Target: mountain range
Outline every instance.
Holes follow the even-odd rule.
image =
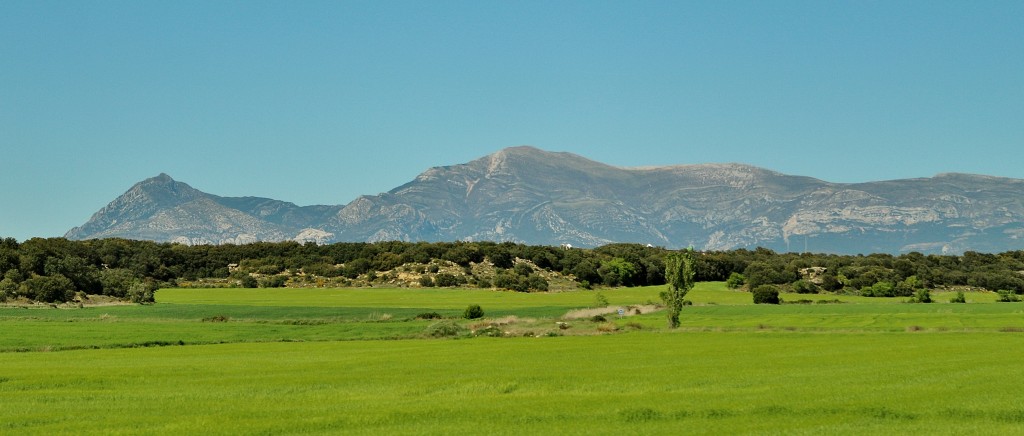
[[[411,181],[380,195],[364,195],[345,205],[298,206],[289,202],[257,197],[223,197],[202,192],[163,174],[140,182],[65,235],[69,240],[112,237],[197,244],[216,244],[290,240],[321,243],[348,241],[510,241],[542,245],[568,244],[589,247],[618,242],[631,242],[676,248],[691,246],[703,250],[764,247],[779,251],[807,251],[851,254],[881,252],[959,253],[967,250],[997,252],[1024,248],[1024,180],[957,173],[940,174],[933,177],[861,183],[832,183],[808,177],[788,175],[744,164],[706,164],[629,168],[607,165],[573,154],[524,146],[508,148],[464,164],[430,168]]]

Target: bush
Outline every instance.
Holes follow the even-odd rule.
[[[893,283],[886,281],[880,281],[882,282],[877,282],[870,286],[866,286],[861,288],[860,292],[862,296],[871,297],[893,297],[897,296],[895,286]]]
[[[284,276],[276,275],[274,276],[266,277],[259,280],[259,286],[263,288],[277,288],[284,287],[288,279]]]
[[[593,322],[599,322],[604,323],[602,322],[607,322],[607,318],[602,315],[593,315],[590,320]]]
[[[464,312],[463,317],[467,319],[476,319],[483,318],[484,312],[480,305],[475,304],[468,306]]]
[[[526,280],[528,289],[541,292],[545,292],[548,291],[549,287],[548,281],[545,278],[538,274],[531,274]]]
[[[134,284],[129,288],[128,295],[130,302],[138,304],[147,304],[155,302],[155,293],[158,289],[157,285],[153,280],[148,280],[145,282],[138,282]]]
[[[257,279],[254,277],[249,275],[245,275],[241,280],[241,286],[244,288],[257,288],[259,284]]]
[[[913,296],[912,302],[919,303],[932,303],[933,301],[931,297],[928,289],[918,289],[915,293],[914,298]]]
[[[22,294],[31,299],[38,301],[50,303],[66,302],[72,299],[75,293],[73,284],[70,279],[62,275],[59,274],[51,276],[35,276],[23,281],[20,287]]]
[[[604,307],[609,306],[610,303],[604,294],[600,292],[596,292],[594,298],[595,307]]]
[[[1017,302],[1021,300],[1013,291],[1007,290],[997,290],[999,297],[996,302]]]
[[[778,289],[774,286],[770,285],[761,285],[754,289],[752,293],[753,295],[753,300],[754,304],[780,304],[779,293]]]
[[[804,280],[798,280],[792,283],[792,288],[795,293],[804,294],[813,294],[818,293],[818,289],[816,285],[808,281]]]
[[[435,312],[425,312],[427,313],[422,313],[417,315],[415,318],[418,319],[442,319],[443,317],[439,313]]]
[[[445,273],[441,273],[436,275],[435,279],[437,287],[454,287],[463,284],[466,280],[451,274]]]
[[[519,263],[515,264],[514,268],[513,268],[516,274],[521,276],[526,277],[533,273],[534,269],[528,264],[524,262]]]
[[[964,295],[963,291],[957,291],[957,293],[950,299],[950,303],[966,303],[965,295]]]
[[[727,288],[732,289],[736,289],[742,287],[745,283],[745,277],[741,274],[736,272],[732,272],[726,281]]]
[[[420,286],[425,287],[434,287],[434,283],[433,279],[429,276],[424,275],[419,278],[419,282]]]
[[[464,327],[450,320],[445,320],[432,324],[425,329],[425,334],[430,337],[440,338],[441,337],[456,337],[468,334],[468,330]]]

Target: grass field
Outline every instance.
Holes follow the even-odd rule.
[[[607,315],[619,332],[603,335],[594,321],[571,321],[569,330],[559,330],[554,324],[566,311],[594,305],[594,291],[526,294],[473,290],[334,289],[330,290],[160,290],[156,305],[57,309],[0,308],[0,434],[334,433],[383,434],[762,434],[1019,434],[1024,432],[1024,367],[1019,363],[1024,341],[1024,303],[994,303],[991,294],[967,294],[971,304],[901,304],[902,299],[810,296],[815,299],[841,299],[844,304],[751,305],[750,295],[713,283],[700,285],[688,296],[695,304],[683,309],[681,330],[666,331],[663,312],[621,318]],[[530,329],[548,328],[566,336],[444,339],[426,339],[422,333],[435,321],[412,319],[426,310],[457,317],[468,304],[482,304],[489,318],[515,316]],[[612,305],[632,305],[657,300],[658,288],[603,290]],[[784,295],[791,302],[808,296]]]

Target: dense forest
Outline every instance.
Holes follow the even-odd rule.
[[[527,292],[571,287],[664,285],[664,257],[670,250],[636,244],[614,244],[588,249],[487,242],[405,242],[306,244],[290,242],[192,246],[120,239],[73,241],[61,238],[34,238],[20,243],[11,237],[0,240],[0,302],[15,299],[53,303],[72,301],[99,295],[142,303],[151,302],[160,287],[195,286],[276,287],[355,286],[451,286],[493,288]],[[696,281],[726,281],[732,288],[753,289],[767,285],[798,293],[840,293],[870,296],[911,296],[917,289],[979,289],[1024,294],[1024,250],[994,254],[967,252],[962,255],[878,254],[856,256],[802,253],[779,253],[761,248],[754,250],[702,252],[696,256]]]

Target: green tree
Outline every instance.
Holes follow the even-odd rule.
[[[71,280],[60,274],[52,276],[34,276],[21,283],[20,290],[22,294],[31,299],[48,303],[65,302],[71,300],[74,295],[74,286]]]
[[[668,254],[665,258],[665,272],[668,289],[660,294],[668,309],[667,314],[670,328],[678,328],[680,324],[679,317],[686,294],[693,288],[695,272],[694,267],[694,259],[692,249]]]

